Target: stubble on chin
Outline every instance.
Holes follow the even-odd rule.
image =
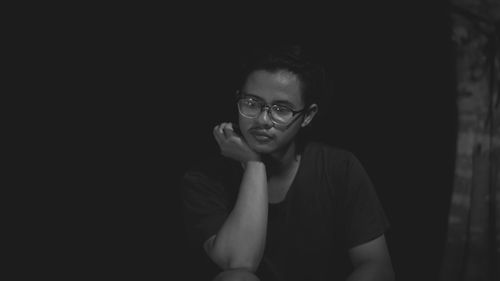
[[[266,143],[260,143],[256,141],[251,141],[249,144],[250,148],[260,154],[270,154],[274,152],[276,148],[276,145],[274,141],[273,141]]]

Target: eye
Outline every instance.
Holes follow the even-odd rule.
[[[245,104],[249,106],[254,107],[258,106],[258,102],[256,100],[249,98],[245,100]]]
[[[274,111],[278,113],[285,114],[291,112],[291,109],[285,106],[275,105],[274,104],[273,109]]]

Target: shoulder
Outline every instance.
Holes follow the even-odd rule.
[[[355,154],[348,150],[325,143],[316,141],[315,142],[311,142],[307,145],[303,155],[303,160],[305,164],[318,172],[315,173],[323,173],[332,180],[338,181],[347,182],[354,177],[364,174],[364,169],[361,163]]]
[[[322,142],[318,141],[313,141],[308,143],[304,152],[304,156],[310,160],[315,161],[321,161],[327,164],[332,165],[336,165],[347,164],[353,161],[357,160],[356,156],[351,152],[345,149]]]

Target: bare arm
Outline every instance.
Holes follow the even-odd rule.
[[[266,169],[264,163],[260,161],[260,157],[247,149],[246,144],[238,137],[231,133],[232,128],[226,129],[226,133],[224,136],[224,128],[215,127],[214,134],[224,155],[240,161],[245,164],[245,168],[236,203],[226,220],[216,235],[209,238],[204,244],[204,248],[210,258],[223,269],[229,269],[244,268],[251,271],[255,271],[259,264],[264,251],[266,236],[268,199]]]
[[[350,249],[349,252],[350,259],[354,266],[354,270],[347,280],[348,281],[391,281],[395,280],[394,274],[390,257],[384,234],[376,239]]]

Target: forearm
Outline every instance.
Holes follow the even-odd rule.
[[[236,268],[246,268],[250,270],[255,270],[260,262],[264,251],[266,235],[268,198],[266,172],[264,163],[251,161],[247,163],[241,184],[237,200],[234,208],[217,234],[210,248],[210,253],[214,261],[220,266],[225,269]]]
[[[386,265],[381,263],[368,262],[357,266],[346,281],[391,281],[395,280],[394,273],[390,265]]]

